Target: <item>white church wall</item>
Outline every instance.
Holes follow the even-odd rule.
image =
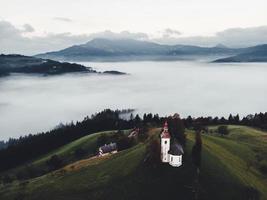
[[[169,164],[174,167],[178,167],[182,165],[182,155],[173,155],[169,154]]]
[[[170,149],[170,139],[168,138],[162,138],[161,141],[161,150],[162,162],[169,162],[169,156],[168,152]]]

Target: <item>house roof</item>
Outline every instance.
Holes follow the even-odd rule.
[[[174,155],[180,155],[184,154],[184,151],[182,145],[181,145],[177,142],[173,142],[170,147],[169,154]]]
[[[99,150],[102,150],[103,153],[107,153],[117,150],[117,144],[115,143],[111,143],[107,145],[105,143],[105,145],[100,147]]]

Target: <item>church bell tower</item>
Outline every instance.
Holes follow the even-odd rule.
[[[170,149],[170,139],[171,139],[168,129],[168,125],[167,120],[164,125],[163,132],[161,134],[161,158],[162,162],[169,162],[169,155],[168,153]]]

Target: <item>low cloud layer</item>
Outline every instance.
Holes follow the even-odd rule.
[[[72,19],[63,17],[54,17],[53,20],[67,22],[72,22]]]
[[[156,36],[140,32],[138,33],[133,33],[128,31],[124,31],[117,33],[108,30],[106,31],[95,33],[74,35],[70,33],[59,33],[61,34],[48,33],[43,36],[35,36],[35,29],[29,24],[25,24],[19,28],[7,21],[0,21],[0,53],[16,53],[28,55],[32,55],[49,51],[55,51],[77,44],[83,44],[94,38],[121,39],[119,38],[130,39],[143,40],[156,42],[164,44],[181,44],[205,46],[214,46],[220,43],[230,47],[244,47],[267,43],[267,26],[244,28],[234,28],[225,30],[217,33],[213,36],[206,36],[184,37],[180,31],[169,28],[159,32]],[[66,18],[57,18],[56,20],[66,21],[71,20]]]
[[[132,33],[128,31],[124,31],[117,33],[115,33],[111,31],[108,30],[106,31],[95,33],[90,34],[90,38],[99,38],[116,39],[127,39],[144,40],[149,40],[149,38],[148,34],[144,33]]]

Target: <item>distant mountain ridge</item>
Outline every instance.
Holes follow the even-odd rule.
[[[38,57],[62,60],[86,61],[95,60],[130,60],[135,59],[140,60],[144,59],[151,60],[157,59],[161,60],[168,59],[180,59],[186,56],[201,56],[222,55],[227,56],[234,55],[242,51],[239,49],[234,49],[230,48],[220,45],[213,47],[203,47],[188,45],[164,45],[146,41],[142,41],[130,39],[119,39],[113,40],[100,38],[96,38],[84,44],[80,45],[75,45],[59,51],[49,52],[42,54],[35,55]]]
[[[267,44],[262,44],[264,45],[260,45],[252,47],[246,48],[245,52],[237,55],[225,58],[215,60],[214,62],[222,62],[220,63],[227,62],[267,62]]]

